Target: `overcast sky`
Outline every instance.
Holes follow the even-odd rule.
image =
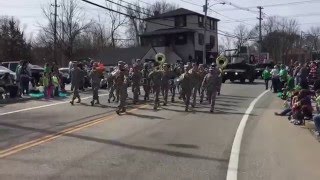
[[[219,30],[230,32],[232,33],[234,28],[242,21],[247,20],[241,23],[243,23],[249,27],[253,27],[258,21],[255,17],[258,17],[258,9],[253,7],[267,5],[263,10],[266,14],[268,16],[278,15],[296,19],[300,24],[301,30],[305,31],[312,26],[320,26],[320,0],[229,0],[233,5],[224,5],[216,4],[219,0],[209,0],[210,4],[214,6],[211,7],[220,14],[210,11],[209,14],[211,16],[221,20],[218,26]],[[13,16],[20,20],[21,26],[25,31],[29,38],[31,35],[36,36],[39,28],[39,24],[45,24],[46,22],[42,14],[41,6],[42,7],[54,2],[54,0],[0,0],[0,15]],[[167,0],[167,2],[172,2],[177,4],[181,7],[200,12],[202,12],[202,6],[206,0]],[[79,2],[84,8],[87,18],[96,18],[100,13],[103,17],[104,10],[95,8],[92,6],[79,1]],[[146,4],[153,2],[157,0],[138,0],[142,6],[146,6]],[[104,5],[104,0],[92,0],[92,1],[102,5]],[[132,3],[137,2],[137,0],[123,0]],[[238,9],[234,7],[238,5]],[[250,6],[250,10],[246,8]],[[274,5],[276,6],[269,6]]]

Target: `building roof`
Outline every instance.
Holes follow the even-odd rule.
[[[194,32],[196,31],[191,29],[185,28],[171,28],[167,29],[161,29],[149,32],[147,32],[143,34],[139,35],[142,36],[151,36],[155,35],[170,34],[174,34],[188,32]]]
[[[164,13],[154,16],[147,18],[146,19],[146,20],[159,19],[171,17],[183,15],[199,15],[204,16],[203,14],[193,11],[183,8],[180,8],[178,9]],[[219,21],[219,19],[213,18],[208,16],[208,18],[209,18]]]
[[[150,47],[132,47],[130,48],[109,48],[102,51],[96,54],[93,58],[100,61],[105,65],[110,66],[116,65],[118,62],[119,61],[123,61],[129,64],[131,64],[133,59],[142,59],[148,51],[149,51]]]

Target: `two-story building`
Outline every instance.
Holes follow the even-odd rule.
[[[165,54],[169,62],[173,63],[179,60],[186,62],[192,61],[195,62],[202,63],[203,55],[203,45],[206,44],[206,54],[207,64],[212,62],[218,55],[218,42],[217,25],[219,20],[211,17],[207,17],[207,28],[206,37],[204,37],[204,15],[193,11],[182,8],[165,13],[156,15],[146,19],[146,32],[140,35],[141,46],[152,46],[152,52]],[[148,53],[148,56],[152,57],[153,53]]]

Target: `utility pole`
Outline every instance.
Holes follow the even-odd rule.
[[[204,36],[203,51],[203,63],[205,66],[206,62],[206,42],[207,26],[207,20],[208,4],[208,0],[205,0],[205,5],[203,6],[205,15],[204,18]]]
[[[260,57],[261,59],[262,44],[262,19],[263,21],[262,15],[262,11],[263,7],[261,6],[256,7],[259,9],[259,19],[258,17],[259,21],[259,48],[258,52],[259,50],[258,54],[259,58],[258,56],[258,60],[259,64],[261,62]]]
[[[54,57],[54,61],[57,65],[57,15],[58,17],[57,12],[58,5],[57,4],[57,0],[55,0],[55,4],[51,6],[54,6],[55,10],[54,15],[54,48],[53,53]]]

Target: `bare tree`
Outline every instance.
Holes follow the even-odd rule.
[[[118,33],[121,27],[127,24],[127,18],[124,16],[116,12],[109,11],[108,10],[107,15],[110,21],[110,29],[111,45],[112,47],[116,47],[117,45],[117,38],[120,37],[119,33]],[[121,6],[117,5],[118,4],[120,4],[123,2],[120,0],[116,1],[117,4],[110,2],[111,1],[106,1],[106,6],[111,9],[121,12]]]
[[[308,30],[306,38],[307,46],[311,47],[312,50],[318,51],[319,49],[319,45],[320,31],[320,27],[311,27],[310,30]]]
[[[263,22],[262,27],[262,51],[269,52],[272,58],[277,62],[285,63],[289,61],[287,60],[289,50],[295,47],[299,47],[300,38],[298,34],[299,28],[297,21],[293,19],[283,18],[284,17],[272,16],[274,17],[269,17]],[[251,38],[258,40],[259,34],[259,29],[257,26],[251,30],[249,36]]]
[[[239,48],[243,46],[246,42],[247,43],[249,36],[249,31],[245,25],[241,24],[237,26],[234,31],[235,36],[237,37],[235,42],[235,46]]]
[[[127,33],[128,38],[133,39],[135,39],[135,46],[140,45],[139,36],[139,34],[141,34],[145,32],[146,27],[146,23],[143,19],[150,17],[156,14],[157,13],[163,13],[174,10],[178,8],[178,5],[170,3],[168,3],[165,1],[158,1],[151,5],[144,7],[141,6],[138,2],[134,4],[129,5],[127,9],[127,15],[128,13],[131,17],[128,24]]]
[[[154,4],[150,6],[152,7],[149,7],[153,13],[153,14],[158,13],[163,13],[168,12],[173,10],[178,9],[179,6],[178,5],[173,3],[169,3],[164,0],[161,1],[158,1],[154,3]]]
[[[93,20],[86,20],[86,16],[84,12],[79,5],[79,2],[76,0],[62,0],[60,3],[59,13],[57,19],[57,45],[64,56],[69,60],[73,59],[75,54],[75,45],[78,37],[93,24]],[[54,31],[54,18],[52,10],[49,5],[43,8],[43,13],[47,20],[48,20],[48,24],[46,26],[42,26],[40,34],[38,40],[39,44],[46,47],[53,47]],[[61,64],[66,64],[62,60]]]

